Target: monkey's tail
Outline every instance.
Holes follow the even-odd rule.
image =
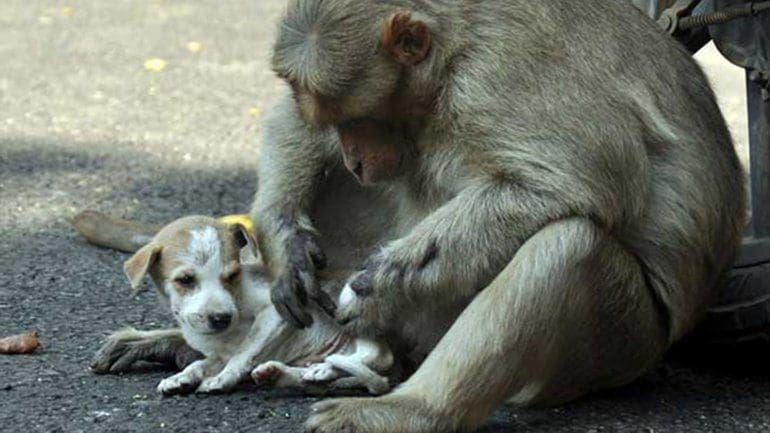
[[[160,230],[162,226],[142,223],[114,217],[92,210],[84,210],[74,216],[70,222],[74,229],[86,238],[88,242],[98,246],[125,252],[134,252],[151,241],[155,234]]]

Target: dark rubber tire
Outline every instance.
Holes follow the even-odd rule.
[[[743,267],[736,267],[731,270],[719,300],[709,311],[704,321],[696,333],[696,339],[703,342],[721,344],[732,344],[748,342],[755,342],[759,340],[770,341],[770,263],[762,263]]]

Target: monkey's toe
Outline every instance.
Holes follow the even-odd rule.
[[[447,433],[453,431],[446,423],[447,418],[430,410],[418,400],[393,395],[375,398],[347,398],[327,400],[316,404],[312,409],[313,414],[306,423],[306,433],[366,433],[370,432],[387,433]]]

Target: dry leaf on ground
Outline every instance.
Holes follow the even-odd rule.
[[[40,346],[40,342],[37,336],[37,331],[27,333],[3,338],[0,339],[0,354],[29,354],[35,351]]]

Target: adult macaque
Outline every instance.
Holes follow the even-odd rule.
[[[506,400],[524,404],[557,404],[589,392],[630,382],[661,358],[666,349],[696,325],[733,259],[744,222],[744,193],[741,170],[729,135],[704,76],[688,54],[628,2],[595,0],[553,1],[292,0],[280,27],[274,54],[274,69],[293,88],[265,120],[265,139],[260,160],[258,190],[253,208],[264,256],[276,276],[271,297],[284,318],[299,327],[311,322],[304,308],[311,299],[332,313],[335,303],[319,289],[314,274],[320,267],[349,267],[367,249],[379,244],[345,288],[335,314],[352,332],[386,335],[400,352],[422,362],[418,370],[390,395],[374,398],[340,399],[317,404],[307,429],[313,432],[404,433],[466,431],[481,425],[493,409]],[[396,203],[396,211],[378,194],[351,189],[335,175],[341,161],[364,184],[384,182]],[[135,346],[148,350],[163,343],[148,341]],[[135,359],[143,352],[134,350],[122,355]]]
[[[291,85],[293,97],[284,100],[266,123],[267,138],[260,163],[260,184],[253,209],[277,278],[272,297],[287,319],[302,327],[309,319],[303,308],[308,297],[327,305],[312,276],[322,262],[309,212],[325,172],[340,159],[336,149],[341,143],[346,165],[363,184],[389,178],[399,204],[399,236],[374,251],[348,286],[357,296],[337,308],[336,316],[354,332],[383,334],[431,349],[430,338],[459,305],[465,308],[413,376],[391,394],[380,398],[335,400],[317,405],[307,428],[314,432],[439,432],[474,429],[505,399],[526,404],[556,404],[597,389],[625,384],[641,374],[697,323],[734,255],[745,216],[741,170],[723,120],[704,77],[689,55],[628,3],[599,1],[501,1],[468,2],[324,0],[293,0],[281,24],[273,58],[274,70]],[[377,172],[377,163],[362,163],[354,145],[377,140],[409,153],[409,168],[398,170],[400,157],[388,157],[386,175]]]

